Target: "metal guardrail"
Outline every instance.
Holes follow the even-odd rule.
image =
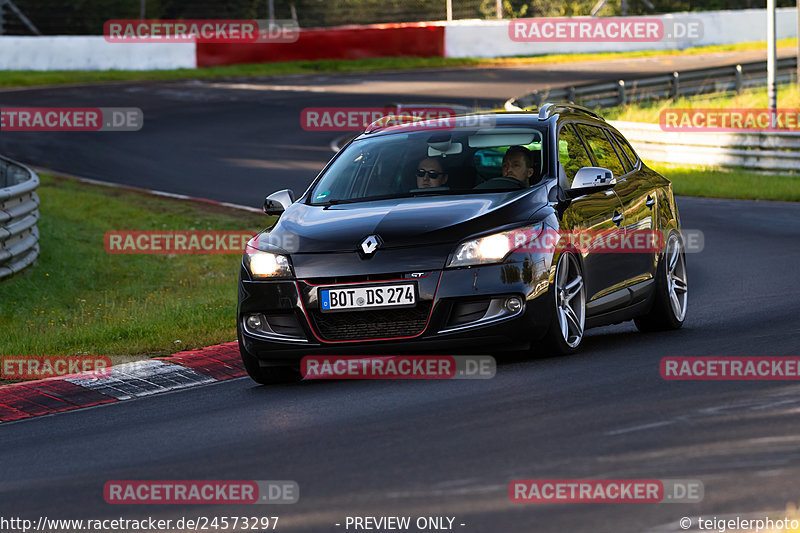
[[[714,93],[740,92],[745,89],[767,85],[766,60],[727,66],[688,70],[671,74],[617,81],[580,85],[536,91],[507,101],[504,107],[508,110],[515,110],[537,107],[547,101],[565,101],[591,107],[611,107],[635,102]],[[797,57],[788,57],[777,61],[776,84],[791,84],[796,74]]]
[[[36,173],[18,162],[0,156],[0,280],[12,275],[32,265],[39,255],[39,232],[36,224],[39,218],[39,198],[35,191],[40,182]]]
[[[727,133],[685,132],[663,131],[660,125],[618,121],[608,121],[623,133],[644,160],[697,165],[714,165],[726,167],[742,167],[756,170],[785,171],[800,171],[800,132],[767,132],[747,131]],[[622,80],[538,91],[506,101],[505,109],[509,111],[536,108],[546,101],[568,101],[590,107],[610,107],[635,102],[716,93],[740,92],[744,89],[766,85],[766,61],[760,61],[729,66],[692,70],[630,80]],[[793,83],[796,71],[797,57],[779,59],[776,81],[783,84]]]
[[[608,121],[626,137],[644,160],[694,165],[713,165],[727,167],[741,167],[762,170],[780,170],[797,172],[800,168],[800,132],[763,132],[747,131],[727,133],[685,132],[663,131],[659,124],[654,124],[618,121]]]

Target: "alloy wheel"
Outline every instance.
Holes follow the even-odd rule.
[[[686,313],[687,295],[687,280],[685,258],[682,247],[681,241],[677,235],[672,234],[669,239],[667,246],[666,258],[667,262],[665,270],[667,278],[667,288],[672,311],[675,317],[679,321],[683,321]]]
[[[556,311],[562,337],[567,345],[571,348],[575,348],[581,341],[584,332],[585,316],[585,287],[579,264],[576,257],[572,254],[563,254],[560,258],[557,266],[555,278],[556,284]]]

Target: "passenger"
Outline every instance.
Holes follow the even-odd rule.
[[[417,186],[419,188],[443,187],[447,183],[448,177],[447,173],[443,171],[443,168],[439,158],[430,157],[426,157],[419,162],[416,172]]]

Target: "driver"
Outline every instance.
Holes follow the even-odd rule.
[[[448,177],[447,173],[443,171],[443,167],[439,158],[431,157],[426,157],[420,161],[415,174],[418,188],[425,188],[442,187],[447,183]]]
[[[502,165],[502,177],[517,179],[523,186],[528,187],[530,179],[534,174],[532,154],[530,150],[522,146],[511,146],[506,152],[503,158]]]

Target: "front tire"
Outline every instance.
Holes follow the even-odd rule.
[[[688,290],[686,270],[685,253],[680,235],[672,231],[668,238],[665,252],[656,271],[656,283],[653,306],[647,314],[633,320],[637,328],[642,332],[661,331],[678,329],[682,326],[685,319],[688,300]]]
[[[545,344],[549,352],[560,355],[573,353],[577,351],[584,335],[586,297],[584,280],[580,263],[576,255],[572,253],[562,253],[557,263],[551,297],[551,319],[549,329],[545,336]]]
[[[276,366],[264,367],[260,366],[258,359],[247,351],[243,345],[241,338],[239,336],[239,348],[241,357],[246,370],[251,379],[260,384],[267,385],[295,383],[302,380],[302,374],[296,368],[289,366]]]

